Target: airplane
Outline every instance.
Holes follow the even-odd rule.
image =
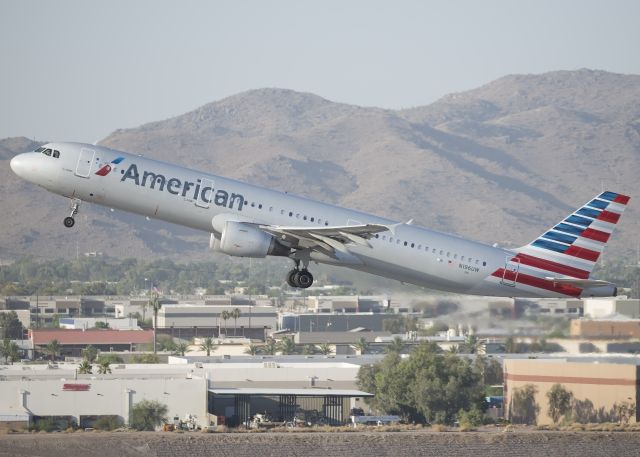
[[[262,258],[269,256],[281,256],[293,259],[294,267],[285,277],[289,286],[303,289],[312,286],[313,276],[308,268],[311,262],[341,266],[436,290],[471,295],[534,298],[555,297],[605,297],[617,295],[617,285],[589,277],[594,267],[630,199],[625,195],[609,191],[602,192],[531,242],[519,248],[511,249],[489,245],[417,226],[410,221],[404,223],[260,187],[247,183],[100,146],[79,143],[61,142],[47,144],[12,158],[10,166],[18,176],[47,190],[70,199],[70,212],[63,222],[66,227],[72,228],[81,202],[94,203],[185,226],[210,233],[210,249],[232,256]]]

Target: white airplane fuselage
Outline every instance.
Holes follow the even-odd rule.
[[[11,160],[11,167],[19,176],[61,196],[101,205],[205,231],[220,240],[226,223],[235,221],[255,227],[274,227],[276,231],[283,227],[308,228],[326,248],[304,250],[310,261],[343,266],[408,283],[439,290],[464,294],[517,297],[615,296],[615,287],[588,285],[580,288],[548,282],[549,273],[514,260],[517,252],[437,232],[411,224],[400,224],[392,220],[267,189],[250,184],[99,146],[76,143],[51,143],[42,147],[58,153],[58,157],[37,152],[22,153]],[[354,241],[326,250],[335,242],[322,236],[322,231],[332,227],[362,226],[367,224],[390,227],[388,231],[378,231],[365,238],[353,237]],[[520,282],[528,275],[539,279]],[[293,246],[291,253],[302,248]]]

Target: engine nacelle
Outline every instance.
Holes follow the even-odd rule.
[[[213,245],[213,249],[232,256],[260,258],[270,255],[281,256],[289,255],[289,249],[281,244],[271,235],[259,229],[245,223],[233,221],[226,221],[219,243],[214,241]]]
[[[588,287],[584,289],[580,295],[581,298],[594,297],[616,297],[618,292],[617,287],[613,284],[604,284],[606,285]]]

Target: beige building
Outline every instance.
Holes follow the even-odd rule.
[[[620,420],[620,406],[630,406],[634,411],[629,420],[633,422],[639,421],[637,404],[638,398],[639,367],[635,359],[625,359],[625,363],[602,363],[587,359],[582,361],[527,359],[505,359],[504,364],[505,381],[504,400],[506,417],[513,422],[519,423],[552,424],[553,422],[548,413],[549,405],[547,394],[554,384],[559,384],[572,393],[573,399],[571,414],[573,421],[582,423],[615,422]],[[615,359],[603,359],[604,362]]]
[[[640,338],[640,320],[636,319],[617,320],[609,319],[576,319],[571,321],[570,326],[570,336],[576,338],[596,338],[600,339],[605,338],[609,339],[616,338],[623,339]]]

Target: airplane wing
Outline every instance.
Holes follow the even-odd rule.
[[[336,251],[347,252],[346,244],[353,243],[363,246],[371,247],[367,240],[374,236],[377,233],[390,230],[390,227],[379,224],[370,224],[339,226],[333,226],[315,227],[260,225],[258,223],[257,227],[275,236],[282,242],[298,248],[318,249],[330,252]]]

